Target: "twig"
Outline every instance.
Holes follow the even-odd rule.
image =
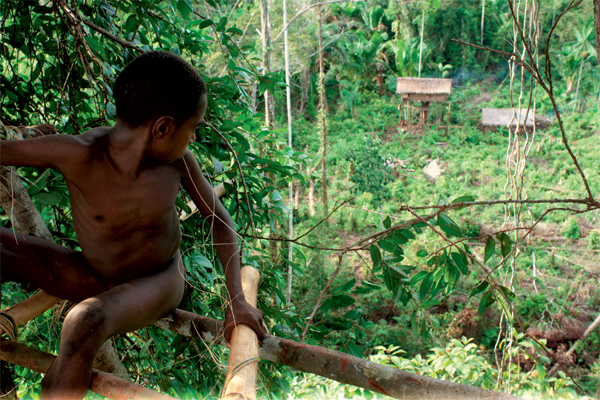
[[[252,210],[251,205],[248,194],[248,190],[245,181],[242,169],[241,163],[240,163],[236,153],[232,146],[222,133],[210,123],[208,121],[204,121],[204,125],[209,127],[218,135],[228,148],[234,158],[240,174],[240,179],[242,184],[244,188],[244,192],[248,214],[250,222],[250,226],[256,231],[252,214]]]
[[[121,46],[133,49],[139,51],[137,52],[146,53],[143,49],[134,44],[115,35],[96,25],[82,16],[79,16],[80,20],[76,18],[73,11],[65,4],[63,0],[58,0],[58,4],[68,13],[70,14],[70,17],[74,19],[77,23],[82,22],[94,30],[120,44]]]

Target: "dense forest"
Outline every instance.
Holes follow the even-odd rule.
[[[257,300],[269,332],[274,336],[332,349],[420,375],[530,398],[598,399],[600,395],[600,71],[600,0],[434,0],[412,1],[380,0],[47,0],[31,1],[5,0],[0,3],[1,54],[0,67],[1,139],[24,140],[28,134],[13,127],[51,123],[60,134],[76,135],[115,122],[116,112],[112,91],[116,76],[135,56],[151,50],[165,50],[186,58],[204,78],[209,93],[206,123],[199,127],[191,148],[212,186],[224,185],[221,200],[235,221],[244,265],[253,265],[261,274]],[[228,348],[151,326],[109,340],[132,381],[180,399],[218,398],[224,385]],[[222,268],[213,248],[209,228],[182,191],[176,202],[181,213],[182,249],[188,284],[180,309],[223,320],[226,292]],[[259,362],[258,398],[388,398],[379,390],[370,391],[266,361]],[[78,250],[66,184],[58,170],[23,167],[16,171],[56,243]],[[20,328],[18,342],[57,355],[61,324],[70,305],[61,303]],[[452,79],[444,100],[411,100],[399,90],[402,78]],[[41,374],[11,364],[9,372],[19,398],[39,398]],[[2,282],[2,310],[33,295],[15,282]],[[508,120],[497,124],[486,124],[485,109],[497,118],[501,109],[508,110]],[[4,202],[0,220],[3,226],[17,229]]]

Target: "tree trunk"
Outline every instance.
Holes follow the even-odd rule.
[[[422,25],[420,35],[420,50],[419,57],[418,74],[419,79],[421,77],[422,61],[423,45],[424,27],[425,11],[423,8],[422,15]]]
[[[261,24],[262,54],[263,74],[270,73],[270,62],[271,40],[271,27],[268,6],[268,0],[261,0],[260,4],[261,6]],[[265,125],[270,131],[273,127],[274,119],[274,114],[273,96],[267,89],[264,93],[265,109]]]
[[[592,323],[584,332],[581,337],[577,340],[565,354],[565,358],[569,359],[572,354],[573,354],[581,342],[583,342],[596,327],[600,326],[600,315],[599,314],[595,320]],[[559,367],[559,364],[555,364],[549,373],[549,375],[553,374]]]
[[[289,49],[288,36],[288,31],[286,27],[284,34],[285,66],[286,90],[288,130],[288,148],[293,149],[292,130],[293,121],[292,116],[291,97],[290,74]],[[294,190],[293,179],[289,182],[288,193],[289,197],[288,201],[289,205],[288,226],[288,238],[290,241],[288,244],[288,261],[292,263],[293,257],[293,242],[291,241],[294,237],[293,230],[294,198],[293,199]],[[286,295],[287,308],[291,307],[292,284],[293,274],[291,263],[288,268],[287,297]],[[284,26],[287,26],[287,1],[283,0],[283,20]],[[290,160],[290,166],[293,164]]]
[[[319,6],[319,19],[318,30],[319,52],[319,80],[320,102],[319,116],[321,128],[322,154],[321,167],[322,165],[322,192],[323,214],[324,218],[328,214],[327,195],[327,175],[326,166],[327,144],[326,113],[326,97],[324,81],[324,68],[323,51],[322,28],[322,21],[323,17],[322,12],[322,6]]]
[[[597,55],[599,64],[598,65],[600,69],[600,0],[593,0],[594,13],[595,29],[597,48]]]
[[[315,214],[314,199],[314,191],[315,187],[314,182],[314,178],[310,176],[309,185],[309,210],[310,216],[314,216]]]
[[[513,399],[520,399],[517,397],[457,383],[429,378],[365,360],[348,354],[311,345],[303,344],[269,335],[262,343],[260,349],[260,358],[280,364],[289,366],[300,371],[319,375],[340,382],[354,385],[398,399],[424,400]],[[223,344],[223,322],[176,309],[172,314],[154,324],[158,327],[171,330],[185,336],[200,338],[209,342]]]
[[[266,74],[270,72],[271,30],[269,14],[269,8],[268,0],[260,0],[261,20],[262,57],[263,70],[263,74]],[[267,130],[272,131],[274,126],[274,114],[273,95],[267,90],[264,91],[264,98],[265,126]],[[279,252],[278,243],[276,240],[276,232],[272,231],[270,234],[269,249],[272,262],[276,262],[279,257]],[[269,178],[275,183],[275,178],[272,173],[268,173]],[[278,223],[275,221],[273,226],[278,226]]]
[[[483,46],[484,31],[484,27],[485,9],[485,0],[482,0],[482,9],[481,26],[481,30],[480,37],[481,35],[480,42],[481,46]]]

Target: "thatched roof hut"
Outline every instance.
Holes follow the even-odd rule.
[[[402,95],[402,100],[407,101],[438,102],[446,102],[451,92],[452,83],[452,79],[430,78],[402,78],[398,77],[396,93]]]
[[[521,109],[513,109],[483,108],[481,124],[484,128],[508,127],[510,125],[513,129],[518,125],[527,129],[533,129],[534,119],[533,110]],[[551,120],[540,115],[536,114],[535,116],[536,128],[546,128],[551,122]]]

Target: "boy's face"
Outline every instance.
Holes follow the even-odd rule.
[[[169,157],[169,162],[171,162],[181,158],[186,154],[189,145],[190,145],[194,142],[196,137],[195,134],[196,129],[202,124],[207,106],[207,98],[205,94],[200,100],[196,114],[183,123],[179,128],[175,130],[171,136],[171,147]]]

